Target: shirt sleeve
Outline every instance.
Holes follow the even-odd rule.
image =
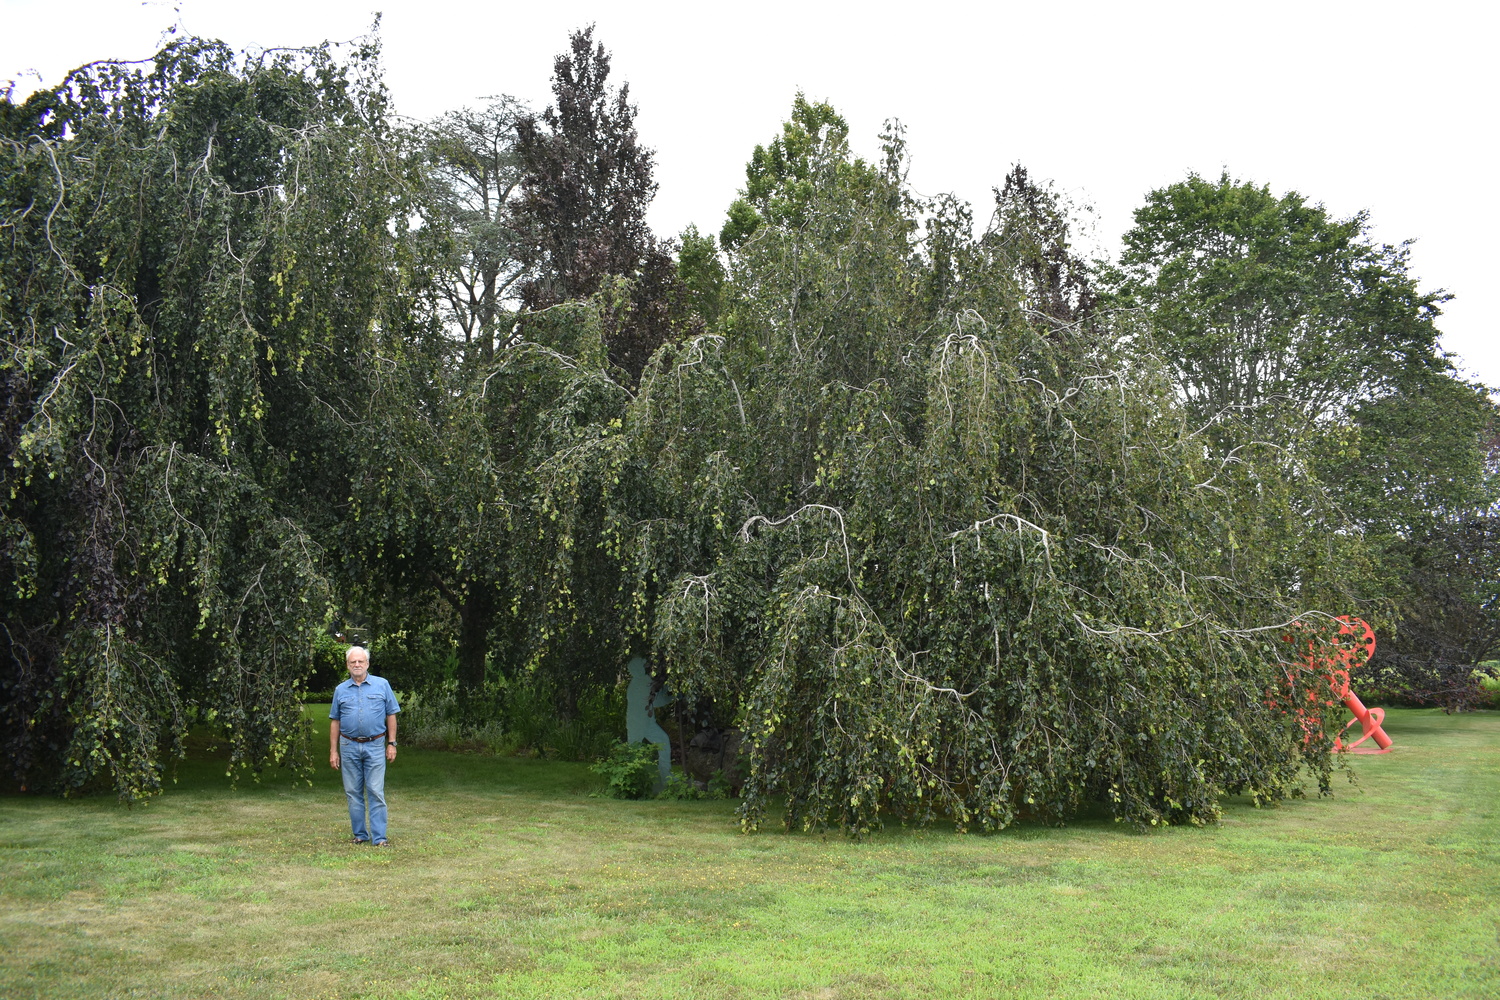
[[[329,712],[329,719],[334,720],[338,719],[340,714],[339,709],[339,691],[336,689],[333,694]]]
[[[398,704],[392,688],[387,681],[385,688],[385,713],[388,715],[393,715],[400,712],[400,708]]]

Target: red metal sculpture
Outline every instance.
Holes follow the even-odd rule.
[[[1305,665],[1300,671],[1309,672],[1325,681],[1334,699],[1343,703],[1354,715],[1334,739],[1334,750],[1365,754],[1387,753],[1393,742],[1382,728],[1385,714],[1382,708],[1367,708],[1350,688],[1350,670],[1367,662],[1373,655],[1376,643],[1373,631],[1367,623],[1351,616],[1342,616],[1334,620],[1339,625],[1336,632],[1311,635],[1312,629],[1301,626],[1306,645]],[[1294,694],[1293,706],[1302,724],[1306,742],[1322,729],[1320,708],[1333,706],[1337,701],[1327,699],[1314,684],[1305,691],[1305,700],[1295,698],[1295,694],[1303,685],[1288,671],[1288,692]],[[1363,729],[1359,738],[1345,745],[1343,735],[1357,722]],[[1289,635],[1284,637],[1289,642],[1301,638]],[[1373,738],[1375,746],[1361,746]]]

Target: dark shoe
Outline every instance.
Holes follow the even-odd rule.
[[[386,848],[390,846],[390,845],[388,840],[381,840],[376,842],[374,846],[378,848]]]
[[[354,846],[363,845],[368,843],[368,840],[361,838],[353,838],[351,842]]]

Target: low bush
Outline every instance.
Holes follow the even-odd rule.
[[[701,790],[690,776],[680,771],[673,771],[659,794],[658,798],[676,801],[687,801],[699,799],[705,797],[705,792]]]
[[[1482,697],[1477,707],[1495,709],[1500,709],[1500,661],[1487,661],[1480,664],[1478,669],[1474,671],[1474,677],[1482,693]]]
[[[676,770],[672,773],[657,797],[662,799],[680,801],[704,799],[722,800],[734,797],[734,787],[722,769],[714,771],[706,783],[695,780],[691,775]]]
[[[716,770],[707,783],[706,796],[712,799],[726,799],[732,797],[734,792],[733,783],[723,770]]]
[[[649,796],[655,786],[659,773],[659,751],[654,744],[644,740],[638,743],[617,742],[607,755],[592,766],[591,770],[605,780],[607,793],[615,798],[630,799],[640,799]]]

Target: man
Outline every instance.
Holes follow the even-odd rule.
[[[379,676],[369,676],[369,655],[363,647],[353,646],[346,653],[346,666],[350,677],[336,688],[330,710],[330,765],[341,772],[348,803],[354,844],[374,843],[375,847],[387,847],[387,811],[384,789],[386,764],[396,758],[397,714],[400,710],[389,683]]]

